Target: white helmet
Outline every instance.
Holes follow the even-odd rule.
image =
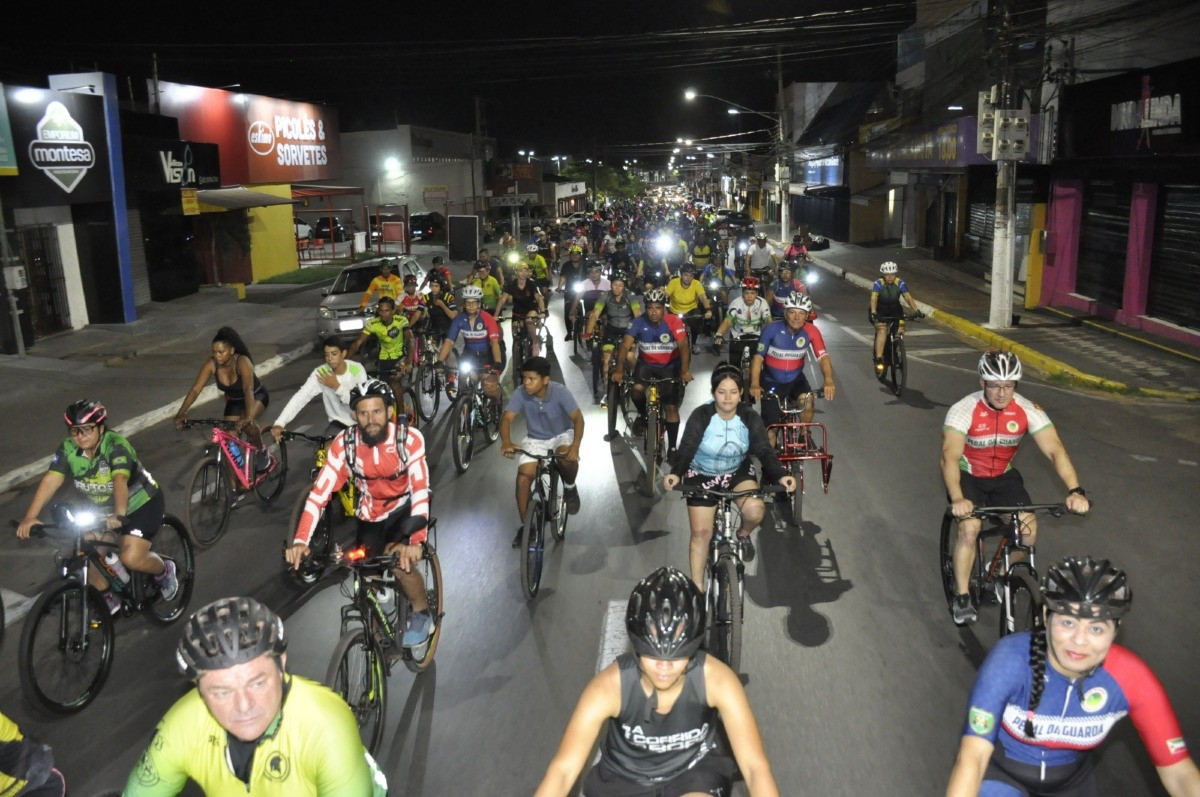
[[[1022,365],[1017,355],[1009,351],[989,350],[981,357],[978,367],[979,376],[982,380],[995,382],[1014,381],[1020,381],[1022,377]]]
[[[473,285],[468,285],[462,288],[461,295],[464,302],[469,301],[482,301],[483,297],[483,291],[479,286]]]
[[[799,291],[793,291],[784,301],[783,305],[785,310],[790,309],[799,309],[811,313],[813,308],[811,300],[807,294]]]
[[[543,230],[540,226],[536,226],[532,229],[533,233],[539,233]]]
[[[880,273],[883,275],[894,275],[898,273],[898,267],[896,263],[891,261],[888,261],[881,264],[880,269]]]
[[[535,254],[540,250],[536,244],[529,244],[526,248],[527,253],[531,254]]]

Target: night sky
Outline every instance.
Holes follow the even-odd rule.
[[[464,131],[475,127],[475,96],[483,99],[484,133],[498,139],[501,157],[526,149],[581,158],[595,152],[645,158],[669,150],[677,136],[724,137],[727,142],[765,140],[770,122],[757,116],[728,116],[725,105],[712,100],[682,101],[685,87],[726,98],[757,110],[773,110],[777,58],[782,60],[784,81],[893,79],[896,34],[913,23],[913,2],[864,4],[837,0],[709,0],[705,2],[465,2],[391,2],[387,11],[373,12],[369,3],[135,4],[151,11],[132,12],[133,4],[106,4],[113,16],[71,14],[56,5],[54,23],[21,33],[21,40],[0,46],[0,81],[45,87],[46,73],[101,70],[117,74],[121,97],[144,101],[154,53],[161,80],[221,86],[238,83],[241,91],[338,106],[343,131],[408,123]]]

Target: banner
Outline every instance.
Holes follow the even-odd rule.
[[[7,108],[7,103],[4,97],[4,86],[0,82],[0,176],[15,176],[19,173],[11,130],[8,119]]]
[[[427,205],[446,202],[449,198],[449,191],[448,186],[442,185],[427,185],[423,187],[422,194],[423,202]]]

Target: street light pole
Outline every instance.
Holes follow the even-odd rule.
[[[781,57],[777,51],[777,86],[780,106],[779,121],[779,146],[777,176],[779,186],[780,200],[781,241],[785,243],[790,242],[789,230],[790,224],[789,212],[791,159],[790,140],[787,131],[788,105],[783,90]]]

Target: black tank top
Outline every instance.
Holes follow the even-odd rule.
[[[227,401],[245,401],[243,384],[239,374],[232,385],[223,384],[220,380],[218,372],[214,370],[214,380],[218,388],[224,395]],[[254,392],[254,396],[261,401],[265,391],[256,373],[253,377],[252,388]],[[236,372],[236,364],[242,355],[238,355],[235,361],[235,374]]]
[[[631,652],[618,657],[622,698],[620,714],[610,722],[601,751],[607,767],[625,778],[641,783],[652,783],[670,779],[693,766],[707,755],[717,750],[716,710],[707,705],[704,672],[705,653],[699,652],[686,672],[684,686],[668,714],[659,714],[643,690],[637,659]]]

